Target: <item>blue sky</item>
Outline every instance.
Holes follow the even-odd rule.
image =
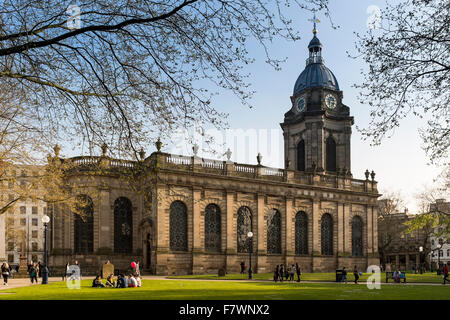
[[[370,6],[385,7],[384,1],[346,0],[330,0],[330,8],[333,22],[340,27],[333,30],[329,19],[319,12],[317,17],[322,21],[318,25],[318,37],[323,45],[323,55],[326,66],[332,70],[338,80],[340,88],[344,94],[344,102],[350,109],[355,121],[352,137],[352,172],[355,178],[363,179],[365,169],[375,170],[380,192],[396,191],[402,193],[410,212],[414,212],[417,208],[414,195],[433,180],[440,172],[439,168],[427,165],[427,157],[422,149],[418,129],[424,121],[411,116],[403,121],[392,137],[384,140],[380,146],[370,146],[370,141],[363,141],[355,126],[364,127],[369,123],[369,106],[361,104],[357,101],[358,91],[351,86],[362,81],[360,70],[365,67],[362,59],[349,58],[347,52],[356,53],[355,45],[356,37],[354,32],[363,33],[367,31],[367,21],[372,13],[367,11]],[[263,49],[256,44],[247,46],[248,51],[257,61],[245,70],[251,73],[250,82],[256,92],[252,101],[254,108],[250,109],[243,106],[229,93],[220,94],[214,101],[215,108],[229,113],[229,125],[231,129],[255,130],[257,134],[271,133],[282,143],[282,133],[279,124],[283,121],[284,113],[290,109],[290,99],[295,81],[305,66],[305,60],[308,55],[307,46],[312,37],[312,23],[307,20],[312,18],[309,13],[297,9],[291,13],[296,27],[300,31],[302,39],[296,42],[281,40],[274,42],[270,49],[271,55],[282,58],[287,57],[287,62],[281,65],[282,71],[276,71],[264,62],[265,58]],[[264,144],[264,140],[256,145],[249,143],[245,149],[232,148],[233,154],[232,161],[256,163],[256,155],[259,151],[263,156],[263,165],[283,167],[283,150],[270,152]],[[224,150],[231,144],[228,140]],[[200,156],[209,156],[200,152]],[[243,150],[247,156],[242,157]],[[182,152],[191,155],[189,151]]]

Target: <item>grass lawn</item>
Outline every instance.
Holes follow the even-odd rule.
[[[172,276],[169,278],[178,279],[194,279],[217,280],[239,280],[248,279],[248,274],[228,274],[224,277],[220,277],[216,274],[211,274],[207,275],[194,275]],[[422,274],[406,273],[406,279],[408,283],[442,283],[442,276],[437,276],[435,271]],[[302,273],[301,280],[314,281],[330,281],[334,282],[336,278],[335,273]],[[273,273],[263,273],[261,274],[253,274],[253,278],[256,280],[273,280]],[[365,282],[371,274],[363,273],[359,280],[361,282]],[[355,280],[352,272],[349,272],[347,276],[349,283]],[[381,282],[385,284],[385,273],[381,273]],[[392,283],[393,279],[388,281]],[[296,274],[294,279],[297,279]]]
[[[314,300],[406,300],[421,300],[450,299],[450,286],[424,285],[382,285],[380,290],[370,290],[364,285],[321,283],[285,283],[259,282],[209,281],[157,280],[143,280],[143,286],[139,288],[126,288],[122,289],[108,288],[91,288],[92,279],[88,280],[83,280],[81,289],[67,289],[65,282],[54,282],[47,285],[42,285],[0,290],[0,300],[91,300],[95,299],[102,300],[227,300],[295,300],[299,299]]]

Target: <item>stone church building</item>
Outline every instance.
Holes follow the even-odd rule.
[[[258,156],[258,165],[252,165],[185,156],[164,153],[158,140],[157,151],[148,157],[142,152],[140,161],[128,161],[109,158],[105,146],[102,156],[65,159],[74,163],[75,169],[68,173],[68,179],[85,187],[86,192],[80,196],[87,200],[83,218],[57,207],[51,208],[52,215],[49,267],[55,269],[75,260],[79,261],[83,269],[95,271],[108,259],[119,269],[127,268],[131,261],[139,261],[142,269],[158,275],[216,273],[221,269],[231,272],[239,272],[241,260],[248,264],[251,249],[253,272],[272,272],[277,264],[299,264],[303,272],[330,272],[343,267],[351,268],[356,264],[361,271],[374,264],[379,265],[377,230],[377,184],[374,172],[365,171],[365,179],[354,179],[351,170],[351,129],[354,121],[348,106],[343,104],[343,94],[333,73],[326,67],[322,58],[322,46],[314,31],[314,36],[308,47],[309,54],[305,68],[296,81],[290,101],[291,105],[281,124],[284,136],[285,169],[264,167]],[[146,193],[138,192],[121,178],[136,167],[142,174],[139,184],[146,187]],[[247,236],[250,230],[254,237]]]

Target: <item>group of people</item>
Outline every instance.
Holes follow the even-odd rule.
[[[63,281],[67,279],[67,278],[72,279],[78,279],[78,277],[81,281],[81,269],[80,265],[76,259],[73,265],[71,265],[68,261],[65,267],[65,269],[62,275],[62,279]],[[78,269],[78,274],[75,270],[72,266],[76,266]]]
[[[360,276],[361,274],[358,270],[356,265],[355,264],[353,271],[354,279],[354,283],[357,284]],[[342,278],[341,276],[340,282],[345,282],[346,284],[348,280],[347,275],[347,271],[345,267],[343,267],[342,272]]]
[[[118,288],[137,287],[141,287],[142,284],[140,276],[138,275],[129,274],[127,278],[124,274],[119,274],[119,275],[116,282],[112,274],[111,274],[107,277],[105,285],[104,283],[103,285],[100,275],[97,275],[93,281],[92,287],[107,287]]]
[[[278,281],[283,282],[283,278],[285,278],[285,281],[294,281],[295,274],[297,274],[297,282],[300,282],[301,272],[301,271],[299,266],[297,262],[296,265],[292,264],[292,266],[285,266],[284,264],[278,265],[276,267],[274,271],[274,281],[276,282]]]

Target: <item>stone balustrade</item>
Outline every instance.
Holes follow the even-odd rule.
[[[246,178],[252,178],[298,184],[314,185],[332,188],[336,188],[360,192],[378,193],[377,186],[377,182],[373,180],[364,180],[354,179],[348,175],[324,174],[323,173],[303,172],[257,165],[242,164],[229,161],[222,161],[202,158],[194,156],[187,156],[155,152],[144,161],[148,167],[153,167],[157,164],[159,169],[165,169],[200,172],[210,174],[223,175]],[[98,167],[114,170],[115,169],[134,169],[139,161],[115,159],[99,156],[81,156],[70,158],[76,169],[80,170]]]

